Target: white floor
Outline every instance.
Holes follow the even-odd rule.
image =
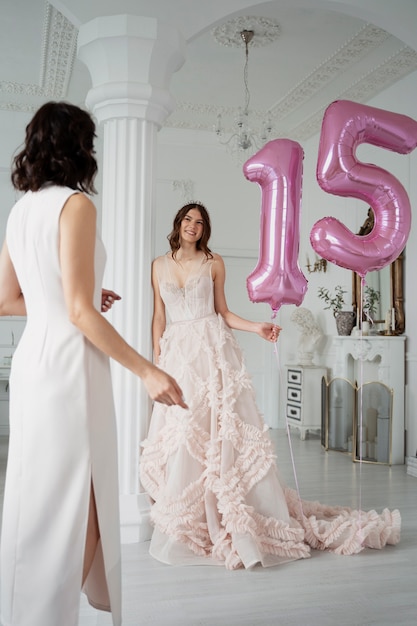
[[[403,519],[401,544],[378,551],[367,550],[353,557],[340,557],[333,554],[313,552],[311,559],[296,562],[273,569],[230,572],[218,567],[170,567],[156,562],[148,555],[148,543],[123,546],[123,582],[124,626],[334,626],[339,625],[362,626],[417,625],[417,479],[407,475],[404,466],[388,466],[354,463],[343,453],[323,451],[318,438],[313,436],[301,442],[296,430],[291,432],[291,442],[301,497],[334,504],[344,504],[352,507],[381,510],[385,507],[400,509]],[[288,437],[284,431],[271,430],[276,445],[279,467],[286,482],[295,487]],[[109,617],[104,614],[98,615],[83,602],[80,626],[111,625]]]
[[[314,551],[311,558],[270,569],[257,568],[251,571],[227,571],[222,568],[206,566],[172,567],[161,564],[149,556],[147,543],[122,545],[123,565],[123,626],[368,626],[409,626],[417,624],[417,479],[406,474],[405,466],[388,466],[354,463],[343,453],[323,451],[318,437],[312,436],[302,442],[294,430],[290,439],[301,497],[308,499],[366,509],[400,508],[402,516],[402,538],[399,545],[379,551],[367,550],[355,556],[345,557]],[[288,437],[284,431],[271,430],[271,435],[276,445],[279,467],[286,482],[295,487]],[[96,611],[88,606],[83,595],[79,626],[111,626],[109,614]],[[7,441],[0,442],[0,475],[3,482]]]

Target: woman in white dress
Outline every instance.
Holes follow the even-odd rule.
[[[78,107],[62,102],[50,102],[41,107],[27,127],[24,147],[14,160],[12,179],[15,188],[25,193],[12,209],[8,220],[6,238],[0,257],[0,315],[27,316],[26,328],[13,357],[10,381],[10,432],[1,539],[1,621],[3,626],[77,626],[81,586],[94,607],[112,612],[113,625],[121,625],[120,553],[116,431],[109,362],[109,357],[114,358],[142,379],[150,396],[161,403],[184,405],[181,391],[175,380],[137,353],[102,315],[119,296],[110,291],[102,291],[105,251],[96,231],[96,208],[86,194],[93,193],[97,166],[94,155],[95,126],[89,114]]]
[[[209,250],[210,220],[205,207],[197,202],[183,206],[176,215],[169,240],[172,251],[154,261],[152,271],[154,306],[152,329],[155,361],[166,371],[175,375],[183,390],[188,409],[155,405],[147,438],[143,443],[140,473],[142,483],[152,500],[151,518],[155,526],[149,551],[157,559],[168,564],[219,564],[231,568],[274,565],[309,556],[311,547],[352,555],[365,547],[379,548],[388,543],[397,544],[400,533],[400,513],[386,510],[380,516],[374,511],[366,513],[339,507],[331,507],[299,500],[295,491],[280,483],[271,441],[265,424],[257,409],[253,388],[231,329],[255,332],[268,341],[276,342],[281,329],[273,323],[258,323],[243,319],[228,310],[224,292],[225,270],[223,259]]]

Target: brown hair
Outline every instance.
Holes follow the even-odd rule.
[[[208,246],[208,242],[211,235],[211,224],[209,215],[207,210],[203,204],[196,202],[192,202],[179,209],[173,221],[173,229],[167,238],[170,244],[173,258],[175,258],[176,254],[180,247],[180,230],[181,224],[184,218],[191,209],[196,209],[200,212],[203,223],[203,232],[201,237],[196,243],[197,250],[202,250],[207,258],[213,258],[212,252]]]
[[[52,183],[59,186],[66,186],[88,193],[96,193],[94,186],[94,180],[97,170],[97,164],[94,153],[95,123],[89,114],[78,107],[65,102],[48,102],[39,109],[27,126],[24,147],[14,159],[11,178],[13,186],[20,191],[37,191],[46,183]]]

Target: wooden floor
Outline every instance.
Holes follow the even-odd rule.
[[[389,466],[353,463],[346,454],[322,450],[318,436],[312,435],[303,442],[294,430],[289,440],[284,430],[271,430],[271,435],[276,445],[279,466],[284,480],[295,488],[290,451],[292,447],[301,498],[365,509],[399,508],[402,516],[402,538],[399,546],[390,546],[381,551],[366,550],[356,556],[346,557],[314,551],[311,558],[268,569],[227,571],[220,567],[208,566],[173,567],[164,565],[152,559],[148,553],[148,543],[123,545],[123,626],[382,626],[409,626],[417,624],[417,479],[406,474],[405,466]],[[110,615],[91,609],[82,596],[79,626],[111,626]],[[7,441],[0,442],[0,470],[2,487]]]

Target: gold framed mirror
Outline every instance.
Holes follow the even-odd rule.
[[[395,261],[378,272],[370,272],[367,277],[373,274],[378,274],[378,278],[382,287],[386,292],[386,302],[388,302],[388,310],[393,311],[395,321],[394,330],[390,330],[388,334],[395,335],[402,335],[405,331],[405,327],[403,273],[405,253],[404,250]],[[360,309],[361,301],[361,278],[356,272],[352,272],[352,305],[356,311]],[[367,218],[357,234],[363,236],[371,232],[374,223],[372,209],[369,207]],[[373,323],[385,323],[385,318],[383,319],[375,319]],[[383,334],[387,334],[387,331],[379,331]]]

